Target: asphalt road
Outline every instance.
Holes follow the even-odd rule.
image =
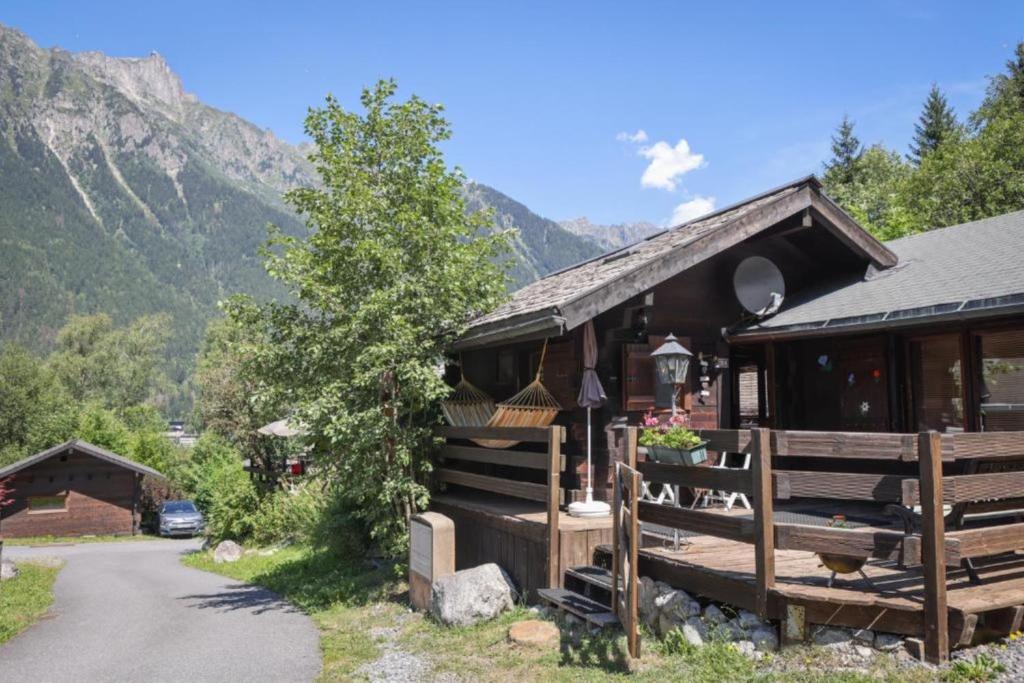
[[[196,539],[87,544],[44,548],[5,547],[4,556],[14,560],[37,556],[59,557],[67,561],[55,584],[55,602],[48,616],[0,648],[0,680],[5,683],[40,682],[172,681],[176,683],[247,681],[311,681],[321,669],[318,632],[311,620],[271,592],[181,565],[181,555],[200,546]]]

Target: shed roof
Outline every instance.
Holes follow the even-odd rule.
[[[474,320],[468,330],[456,345],[457,349],[485,346],[492,343],[556,335],[575,328],[600,313],[648,290],[655,285],[802,211],[810,209],[824,226],[851,249],[881,269],[896,264],[896,256],[865,231],[822,192],[820,183],[814,176],[808,176],[654,235],[644,240],[552,274],[515,292],[510,300],[495,310]]]
[[[165,478],[163,474],[151,468],[123,457],[99,447],[78,439],[74,439],[38,453],[6,466],[0,469],[0,479],[9,476],[49,458],[70,451],[77,451],[112,463],[141,474]]]
[[[944,318],[966,318],[1024,311],[1024,267],[1020,261],[1024,252],[1024,210],[995,217],[935,230],[887,242],[886,246],[900,258],[898,266],[881,272],[870,267],[863,277],[847,278],[801,292],[788,299],[778,314],[736,332],[735,337],[778,335],[802,336],[818,331],[827,332],[906,324]]]

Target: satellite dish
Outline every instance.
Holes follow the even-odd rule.
[[[736,269],[733,279],[734,289],[738,300],[745,310],[759,317],[770,315],[778,311],[785,295],[785,281],[779,268],[770,260],[761,256],[752,256],[743,260]]]

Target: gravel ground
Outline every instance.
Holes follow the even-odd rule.
[[[424,658],[401,650],[395,642],[400,632],[400,627],[374,627],[369,634],[381,645],[382,653],[378,659],[362,666],[356,673],[367,677],[374,683],[400,683],[426,681],[430,678],[431,666]]]
[[[207,681],[312,681],[321,670],[319,634],[311,619],[269,591],[181,565],[181,554],[200,548],[200,540],[102,543],[31,548],[6,546],[3,557],[14,560],[55,556],[67,562],[54,584],[55,600],[50,615],[0,648],[0,681],[90,682],[125,681],[163,681],[197,683]]]
[[[967,649],[954,651],[952,661],[976,659],[981,653],[987,655],[1005,667],[1005,671],[998,674],[993,680],[1003,683],[1024,681],[1024,638],[1011,639],[1005,638],[993,642]]]

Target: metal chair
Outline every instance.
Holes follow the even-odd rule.
[[[741,505],[749,511],[752,507],[747,497],[744,493],[719,490],[708,490],[700,498],[701,507],[709,507],[712,503],[721,502],[726,510],[730,510],[738,499]],[[738,467],[728,467],[729,453],[722,453],[718,461],[713,467],[721,469],[732,469],[749,470],[751,465],[751,453],[738,454],[743,456],[742,466]],[[696,506],[696,499],[693,506]]]

